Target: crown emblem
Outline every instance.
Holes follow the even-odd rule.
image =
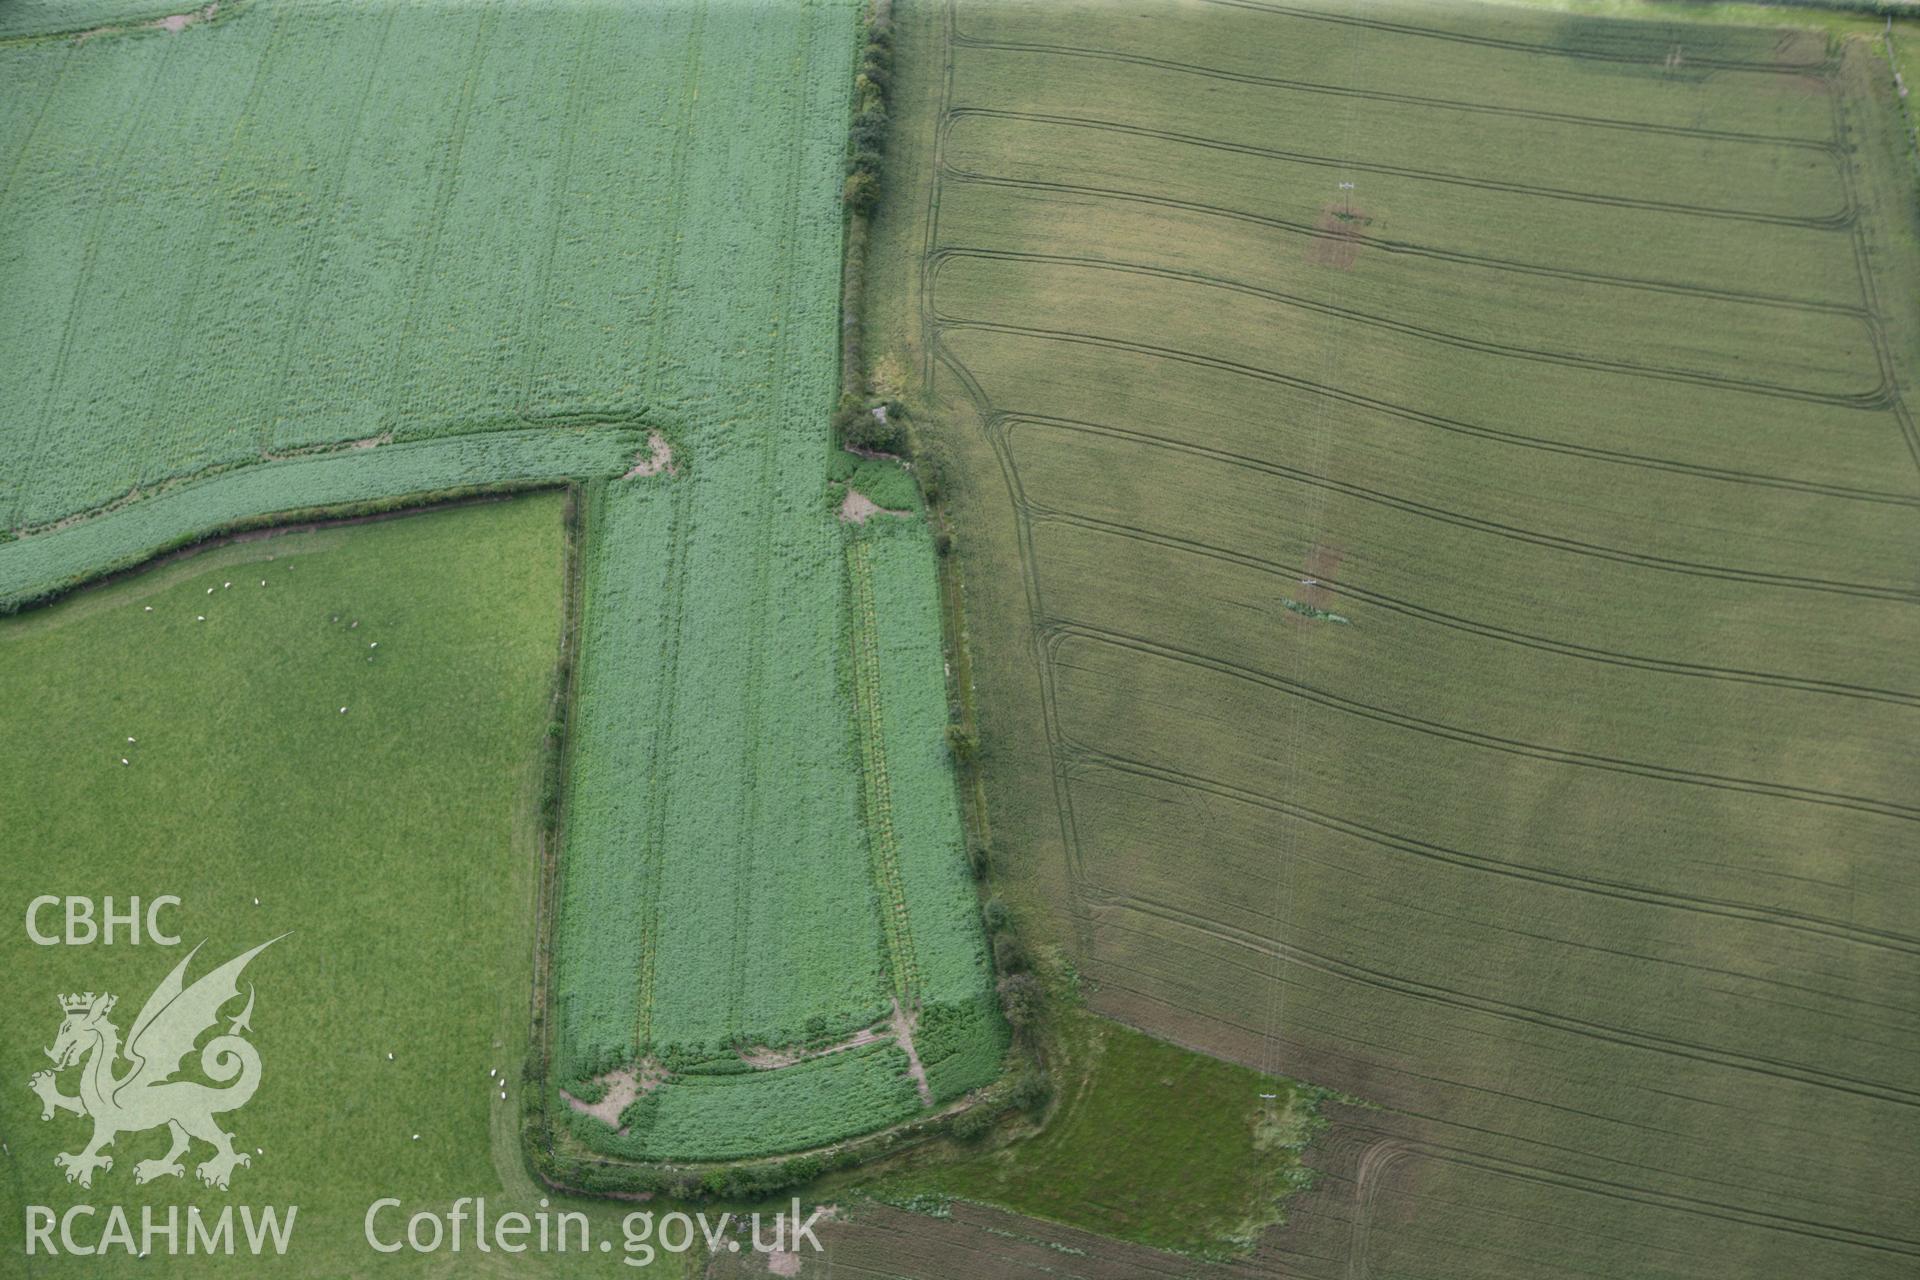
[[[63,1011],[69,1013],[85,1012],[92,1008],[96,994],[90,991],[83,994],[71,994],[60,997],[60,1001]]]

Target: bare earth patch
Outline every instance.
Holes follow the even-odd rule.
[[[1347,204],[1330,205],[1324,208],[1317,222],[1317,234],[1309,244],[1307,258],[1310,263],[1345,270],[1351,269],[1357,260],[1365,229],[1373,220],[1368,214]]]
[[[809,1050],[776,1050],[762,1045],[739,1053],[740,1060],[755,1069],[770,1070],[791,1066],[803,1060],[824,1056],[872,1044],[885,1038],[885,1033],[878,1028],[865,1028],[844,1039],[820,1048]]]
[[[898,517],[908,516],[911,512],[881,507],[859,491],[849,488],[839,510],[839,517],[843,522],[861,524],[877,513]]]
[[[1326,587],[1325,580],[1335,577],[1344,557],[1343,548],[1315,542],[1306,559],[1298,590],[1292,594],[1292,599],[1312,609],[1327,610],[1331,608],[1334,593]],[[1305,626],[1313,619],[1290,609],[1282,611],[1281,619],[1288,626]]]
[[[865,1028],[841,1040],[819,1048],[807,1050],[778,1050],[762,1045],[738,1053],[742,1062],[758,1070],[774,1070],[792,1066],[800,1062],[873,1044],[891,1038],[898,1044],[908,1058],[909,1072],[924,1107],[932,1108],[934,1102],[924,1068],[918,1058],[912,1037],[916,1020],[894,1000],[892,1017],[878,1026]],[[596,1113],[569,1098],[577,1110]],[[619,1073],[605,1078],[611,1082]],[[608,1098],[610,1102],[613,1091],[610,1087]]]
[[[217,12],[218,4],[214,3],[195,11],[167,16],[157,21],[154,25],[168,32],[176,34],[196,22],[210,19]]]
[[[1305,576],[1309,581],[1303,582],[1303,590],[1299,597],[1303,602],[1317,608],[1328,608],[1332,601],[1332,592],[1323,585],[1325,580],[1335,578],[1344,559],[1344,548],[1317,542],[1308,555],[1305,567]]]
[[[646,457],[640,458],[632,468],[620,478],[625,479],[650,476],[662,473],[675,474],[670,446],[663,436],[655,432],[649,435],[648,442],[649,453]]]
[[[934,1103],[924,1068],[918,1058],[912,1037],[915,1020],[904,1011],[896,999],[893,1003],[893,1015],[889,1025],[896,1040],[908,1058],[910,1076],[914,1082],[923,1106],[931,1109]]]
[[[561,1093],[573,1110],[592,1117],[621,1133],[626,1131],[619,1126],[619,1117],[636,1098],[657,1088],[667,1077],[667,1071],[652,1059],[645,1059],[636,1067],[618,1069],[598,1078],[607,1087],[599,1102],[589,1103],[575,1097],[563,1089]]]
[[[330,442],[281,450],[263,450],[260,455],[262,461],[282,461],[302,457],[308,457],[352,451],[364,451],[392,444],[394,438],[392,432],[388,431],[375,435],[342,442]]]
[[[141,26],[163,30],[171,34],[176,34],[197,23],[211,19],[219,11],[220,3],[216,0],[201,8],[164,17],[144,23],[131,25],[119,24],[106,25],[81,32],[75,37],[76,43],[83,43],[90,39],[129,31]]]

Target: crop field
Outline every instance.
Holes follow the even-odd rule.
[[[1298,1276],[1910,1275],[1920,1254],[1907,1192],[1920,1176],[1920,873],[1914,869],[1920,450],[1908,401],[1920,345],[1912,162],[1882,50],[1808,30],[1609,19],[1507,7],[1107,3],[912,5],[901,11],[897,175],[869,259],[899,263],[865,345],[916,369],[945,431],[998,845],[1020,849],[1026,895],[1054,910],[1096,1010],[1209,1053],[1360,1096],[1312,1157],[1325,1175],[1259,1257]]]
[[[764,407],[766,368],[736,367],[746,349],[765,346],[772,308],[831,311],[831,249],[836,225],[826,172],[807,148],[837,137],[853,18],[850,7],[668,5],[633,23],[614,5],[464,6],[283,1],[235,5],[177,32],[141,27],[116,36],[0,39],[0,72],[11,106],[0,129],[0,269],[11,299],[0,338],[10,356],[0,374],[0,527],[23,539],[183,478],[356,443],[382,458],[389,443],[556,426],[737,422]],[[693,145],[714,124],[793,106],[808,109],[812,143],[791,121],[759,131],[755,152]],[[748,273],[786,250],[802,264],[783,304]],[[820,177],[750,192],[734,179],[767,162]],[[700,65],[737,85],[693,107]],[[695,218],[687,191],[726,187],[728,199]]]
[[[517,1153],[519,1098],[499,1102],[488,1068],[510,1068],[524,1056],[534,937],[534,843],[540,740],[561,627],[561,499],[544,494],[356,527],[292,533],[215,548],[0,623],[0,888],[13,904],[43,893],[178,895],[184,903],[165,917],[183,946],[35,947],[15,921],[0,949],[19,996],[6,1007],[0,1129],[8,1143],[0,1209],[8,1225],[0,1276],[197,1276],[445,1274],[444,1258],[374,1255],[360,1236],[363,1210],[377,1195],[404,1194],[442,1207],[458,1195],[537,1198]],[[291,929],[247,970],[258,991],[251,1038],[262,1055],[261,1087],[248,1106],[223,1118],[252,1162],[232,1176],[236,1202],[300,1206],[292,1246],[278,1269],[251,1257],[26,1259],[18,1245],[24,1205],[218,1206],[192,1175],[135,1186],[133,1165],[165,1150],[164,1132],[124,1133],[90,1193],[66,1186],[52,1156],[80,1144],[84,1122],[67,1114],[45,1123],[25,1083],[60,1024],[55,992],[104,988],[118,995],[122,1030],[186,948],[207,939],[192,974]],[[480,1259],[469,1254],[461,1274],[577,1274],[574,1257]],[[611,1208],[563,1200],[614,1230]]]
[[[930,536],[917,517],[872,563],[885,582],[855,622],[847,535],[830,507],[841,225],[840,178],[859,29],[857,3],[668,3],[636,15],[617,3],[447,4],[241,0],[170,20],[149,6],[23,6],[0,19],[0,286],[0,606],[23,604],[207,533],[274,514],[573,479],[589,491],[584,618],[545,1028],[556,1083],[594,1092],[594,1076],[650,1058],[674,1075],[619,1129],[582,1122],[555,1093],[557,1128],[608,1153],[718,1159],[750,1153],[764,1097],[812,1098],[770,1146],[819,1145],[946,1103],[997,1075],[1007,1034],[995,1010],[946,758]],[[900,561],[927,575],[894,613]],[[933,1050],[916,1078],[906,1048],[923,1025]],[[740,1050],[771,1054],[749,1085]],[[657,440],[671,463],[641,466]]]
[[[608,1072],[650,1059],[674,1074],[613,1130],[575,1116],[570,1131],[607,1153],[650,1159],[714,1159],[819,1146],[947,1102],[996,1078],[1005,1044],[965,861],[944,740],[946,716],[931,538],[917,519],[841,532],[823,500],[818,472],[784,471],[793,524],[769,555],[766,527],[702,520],[702,511],[752,511],[718,495],[731,477],[735,494],[765,492],[757,487],[758,449],[703,452],[700,469],[673,488],[615,481],[594,501],[595,547],[658,546],[667,550],[634,578],[632,557],[604,555],[589,564],[574,781],[555,961],[556,1079],[577,1092]],[[926,1092],[916,1098],[894,1015],[909,1010]],[[790,1052],[747,1072],[741,1051],[797,1047]],[[754,601],[777,578],[785,609]],[[737,624],[741,614],[770,619],[761,637]]]

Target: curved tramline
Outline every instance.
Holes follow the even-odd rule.
[[[865,810],[875,880],[881,891],[883,925],[887,938],[889,968],[895,999],[902,1004],[910,1002],[919,983],[906,898],[899,871],[900,846],[893,822],[891,789],[886,766],[878,650],[878,624],[874,593],[871,546],[856,535],[849,542],[848,564],[854,599],[853,640],[858,735],[863,765]]]
[[[1916,1248],[1894,1191],[1913,1179],[1918,1089],[1902,1030],[1916,980],[1906,744],[1919,688],[1910,645],[1919,474],[1908,392],[1917,351],[1911,151],[1877,18],[1749,28],[1574,13],[1552,6],[987,1],[924,10],[902,56],[922,74],[911,227],[892,231],[913,322],[883,336],[948,426],[961,573],[996,585],[970,601],[998,836],[1033,850],[1033,892],[1052,906],[1095,1010],[1196,1049],[1361,1095],[1381,1109],[1340,1112],[1312,1159],[1329,1173],[1256,1260],[1284,1274],[1897,1273]]]

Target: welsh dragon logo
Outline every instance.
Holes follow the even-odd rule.
[[[118,1029],[109,1018],[117,997],[89,992],[59,998],[64,1018],[53,1047],[45,1051],[55,1067],[35,1073],[28,1083],[43,1102],[43,1121],[61,1110],[93,1119],[95,1132],[81,1151],[54,1156],[69,1181],[90,1188],[95,1170],[112,1171],[113,1159],[101,1152],[120,1136],[166,1125],[172,1138],[165,1156],[136,1163],[135,1183],[184,1174],[181,1160],[195,1139],[213,1146],[214,1154],[195,1169],[199,1179],[210,1186],[226,1189],[234,1169],[251,1163],[215,1118],[244,1106],[256,1092],[262,1071],[258,1052],[245,1038],[255,1002],[251,983],[243,1010],[199,1050],[199,1069],[222,1088],[175,1078],[203,1034],[219,1024],[221,1009],[239,996],[238,979],[249,962],[277,938],[254,947],[187,986],[183,978],[198,946],[171,971],[142,1007],[122,1045]],[[58,1074],[81,1065],[77,1097],[59,1093]]]

